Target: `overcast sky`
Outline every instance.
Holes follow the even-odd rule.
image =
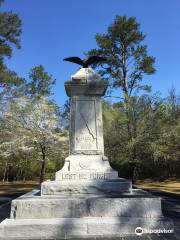
[[[144,43],[148,45],[149,54],[156,57],[156,74],[144,78],[145,83],[149,83],[152,87],[153,92],[160,91],[164,97],[173,84],[180,93],[180,0],[80,0],[5,0],[0,11],[7,11],[11,10],[15,13],[18,13],[23,23],[21,41],[22,49],[14,51],[13,57],[7,61],[9,67],[20,75],[26,77],[28,72],[31,67],[41,64],[57,79],[54,98],[61,105],[65,102],[66,96],[63,84],[65,80],[68,80],[73,73],[78,69],[77,65],[62,61],[63,58],[71,56],[78,56],[83,57],[83,52],[87,51],[97,46],[94,37],[96,33],[106,33],[108,25],[112,23],[116,15],[120,15],[135,16],[141,25],[141,30],[147,35]]]

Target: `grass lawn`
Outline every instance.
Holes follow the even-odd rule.
[[[6,196],[17,193],[22,193],[20,192],[24,193],[30,191],[35,188],[38,188],[39,187],[39,183],[35,181],[29,181],[21,182],[23,181],[18,181],[16,182],[0,182],[0,197]]]
[[[178,194],[180,195],[180,178],[179,180],[175,179],[170,179],[162,181],[157,181],[149,179],[145,179],[147,180],[138,180],[134,186],[139,188],[155,190],[158,190],[166,192]]]

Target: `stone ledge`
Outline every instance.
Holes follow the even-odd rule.
[[[100,81],[95,81],[84,83],[78,82],[80,83],[75,83],[71,81],[66,81],[65,84],[65,88],[66,92],[69,97],[74,96],[86,95],[87,96],[104,96],[105,93],[108,86],[108,82],[103,80],[98,80]]]
[[[111,180],[106,180],[100,181],[96,180],[88,181],[47,181],[42,183],[41,188],[41,195],[49,195],[70,194],[103,194],[124,193],[131,193],[132,189],[132,185],[131,181],[123,179],[119,178],[121,179]]]
[[[137,195],[126,195],[113,197],[93,195],[88,195],[88,194],[83,197],[75,197],[70,195],[62,197],[56,196],[52,197],[28,196],[20,197],[12,201],[11,210],[11,218],[18,219],[34,219],[39,218],[43,219],[52,218],[59,218],[63,217],[67,218],[94,217],[134,217],[153,218],[162,217],[161,204],[161,199],[152,197],[149,195],[142,195],[141,197]]]
[[[151,219],[143,218],[60,218],[58,219],[25,219],[17,220],[7,219],[2,222],[0,226],[1,240],[17,240],[48,239],[66,239],[72,237],[80,237],[81,239],[89,237],[118,237],[130,235],[134,235],[135,228],[141,226],[142,228],[155,229],[159,228],[164,229],[173,229],[173,222],[163,218],[155,218]]]

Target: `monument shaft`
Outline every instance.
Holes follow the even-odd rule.
[[[101,98],[105,93],[108,86],[107,81],[101,80],[100,76],[94,72],[91,68],[82,68],[73,76],[71,81],[66,81],[65,84],[66,93],[70,98],[70,141],[69,156],[66,158],[64,167],[56,173],[56,180],[77,180],[84,181],[84,185],[89,186],[88,181],[97,180],[118,179],[118,173],[110,167],[108,159],[104,155],[103,127]],[[127,192],[130,189],[128,182]],[[94,182],[94,190],[96,184]]]
[[[71,96],[71,109],[70,113],[71,117],[70,126],[70,154],[88,154],[86,155],[97,154],[104,155],[103,129],[102,116],[101,101],[100,97],[78,96]]]

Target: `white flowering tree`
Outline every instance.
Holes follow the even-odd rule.
[[[67,139],[68,141],[67,133],[61,129],[61,117],[59,109],[57,105],[43,97],[42,97],[37,100],[33,100],[27,97],[21,97],[21,98],[14,100],[10,102],[8,107],[2,115],[1,128],[0,134],[2,139],[0,143],[0,155],[2,159],[6,159],[4,169],[6,169],[4,172],[4,176],[5,176],[9,159],[13,157],[13,161],[17,162],[16,165],[20,172],[23,167],[27,170],[28,161],[37,161],[40,163],[39,174],[41,183],[44,180],[47,163],[52,160],[57,159],[61,160],[64,156],[67,149]]]

